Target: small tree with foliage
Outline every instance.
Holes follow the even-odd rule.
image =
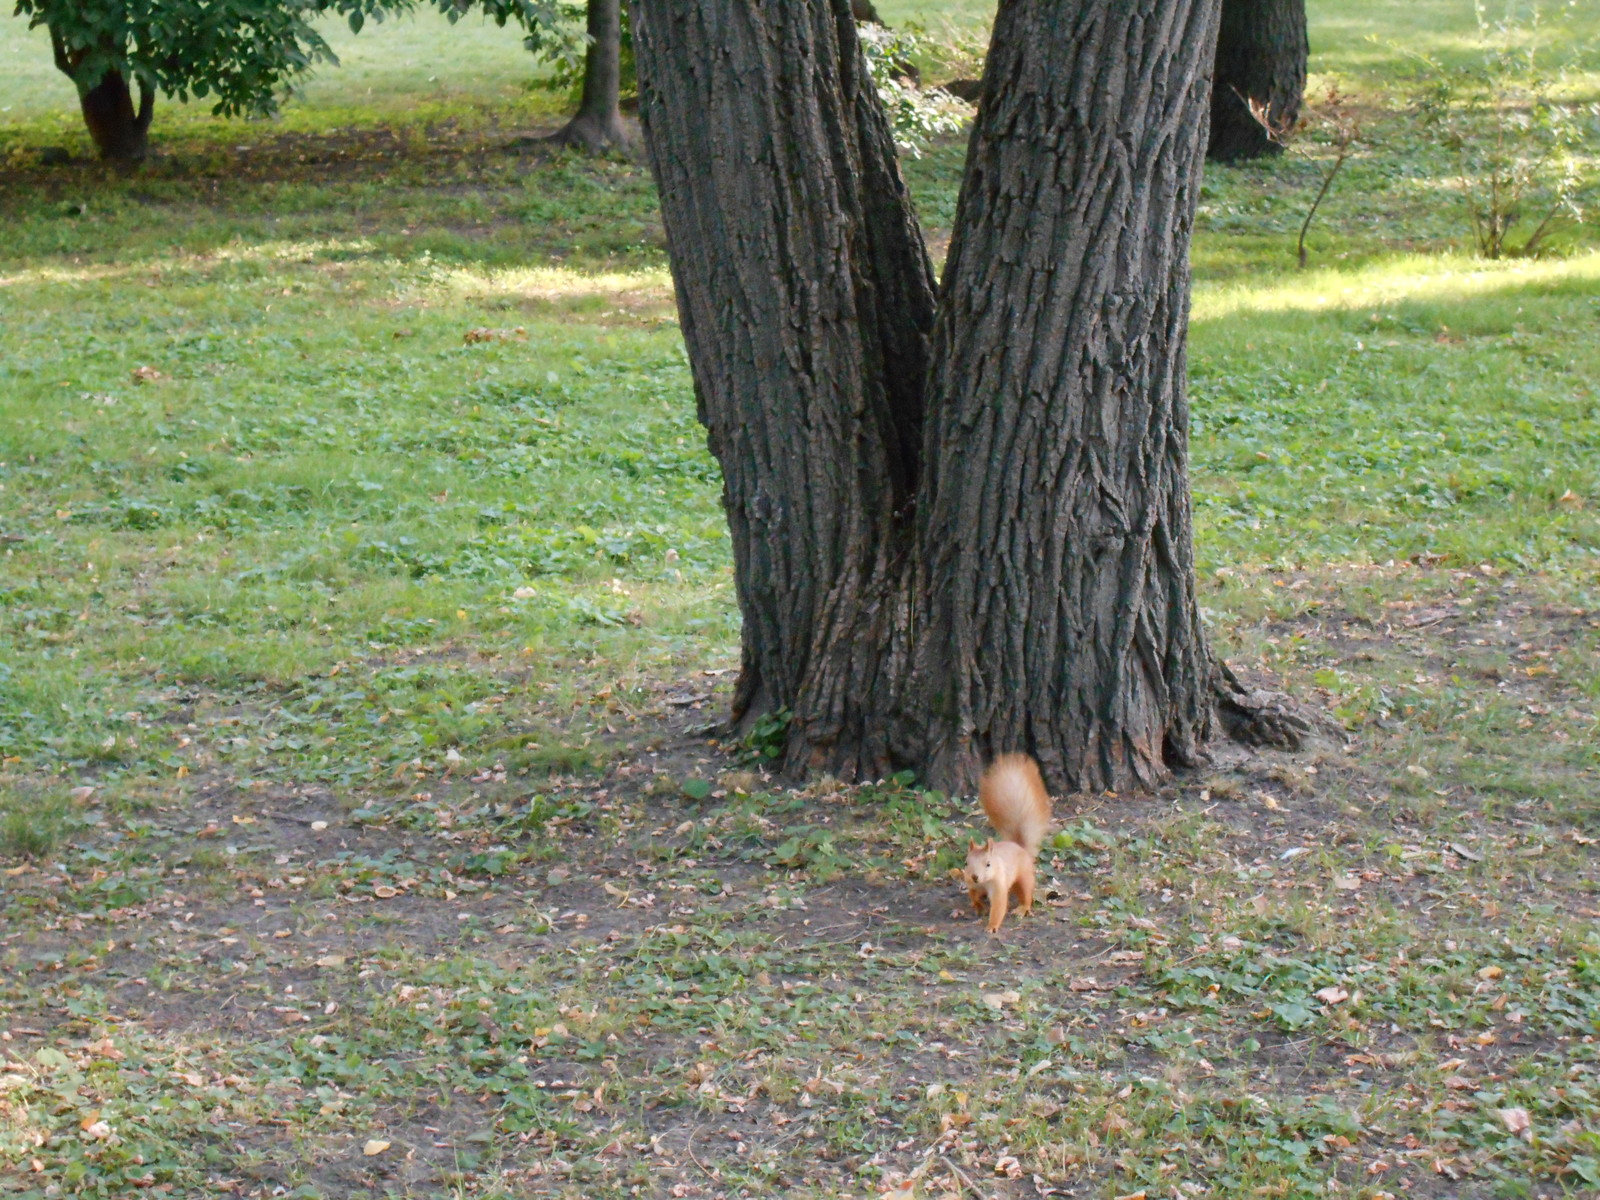
[[[266,114],[273,110],[280,92],[315,63],[338,61],[312,22],[329,14],[341,15],[358,32],[368,19],[408,11],[430,1],[453,20],[474,7],[473,0],[206,0],[202,3],[174,3],[170,0],[17,0],[16,13],[49,32],[56,66],[75,83],[86,126],[101,159],[127,164],[145,157],[157,92],[183,101],[210,98],[218,115]],[[518,23],[535,50],[550,38],[559,21],[557,0],[485,0],[475,6],[499,24]]]

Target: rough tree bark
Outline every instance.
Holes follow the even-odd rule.
[[[110,162],[128,164],[141,160],[148,154],[148,135],[154,108],[154,91],[141,79],[139,102],[135,107],[128,79],[118,70],[105,70],[96,80],[83,68],[81,54],[73,54],[52,31],[52,45],[56,67],[74,81],[86,127],[101,159]]]
[[[593,152],[627,144],[628,134],[620,110],[621,58],[621,0],[587,0],[587,32],[589,37],[579,111],[551,140],[563,145],[577,146]]]
[[[1309,47],[1305,0],[1222,0],[1222,16],[1216,51],[1208,157],[1216,162],[1231,163],[1282,153],[1282,144],[1273,139],[1251,108],[1253,104],[1275,130],[1291,129],[1299,118],[1307,78]]]
[[[1153,785],[1170,766],[1193,764],[1210,727],[1212,675],[1195,598],[1187,467],[1186,340],[1189,300],[1188,250],[1202,164],[1215,7],[1210,3],[1012,1],[999,10],[944,279],[930,385],[924,525],[926,573],[915,589],[925,636],[924,688],[934,700],[928,767],[936,776],[966,778],[997,752],[1027,748],[1050,778],[1074,788]]]
[[[738,0],[632,0],[645,137],[660,189],[669,251],[702,420],[722,467],[744,632],[734,723],[786,708],[791,714],[786,767],[868,778],[908,765],[936,787],[968,788],[987,757],[1009,749],[1033,752],[1056,790],[1151,784],[1199,755],[1221,697],[1226,729],[1252,735],[1270,701],[1242,690],[1209,658],[1194,599],[1184,393],[1189,241],[1204,142],[1217,0],[1002,0],[938,311],[925,252],[879,100],[865,77],[849,0],[754,6]],[[1288,719],[1266,733],[1294,735]]]
[[[895,599],[908,551],[922,426],[922,389],[935,304],[933,273],[899,174],[892,135],[860,57],[848,0],[766,5],[733,0],[643,1],[632,8],[642,116],[660,190],[683,332],[690,351],[700,416],[722,469],[743,628],[743,662],[732,713],[735,724],[784,708],[795,714],[792,750],[805,763],[866,772],[891,753],[884,718],[894,712],[890,645],[905,658]],[[838,753],[813,757],[813,744]]]

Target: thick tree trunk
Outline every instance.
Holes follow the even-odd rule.
[[[587,0],[587,32],[589,37],[580,105],[577,114],[551,139],[561,144],[578,146],[593,152],[627,144],[628,135],[620,110],[621,56],[621,0]]]
[[[107,69],[96,79],[88,74],[83,64],[83,55],[69,50],[61,37],[51,30],[52,46],[56,68],[72,79],[79,93],[81,111],[88,131],[101,159],[110,162],[128,164],[142,160],[148,154],[148,132],[152,119],[155,95],[152,88],[141,79],[139,104],[135,107],[128,79],[119,70]]]
[[[722,466],[743,631],[743,665],[732,714],[735,724],[785,708],[793,714],[790,765],[873,775],[888,760],[896,662],[907,656],[897,628],[922,432],[922,394],[935,281],[898,169],[892,135],[860,55],[848,0],[756,5],[741,0],[635,0],[632,25],[645,137],[659,185],[682,326],[710,447]]]
[[[924,651],[920,687],[934,702],[925,761],[933,777],[966,781],[997,752],[1029,750],[1055,785],[1076,789],[1153,784],[1173,765],[1193,763],[1210,728],[1211,671],[1195,600],[1187,467],[1186,344],[1189,298],[1188,252],[1205,140],[1215,6],[1207,0],[1011,1],[999,9],[947,265],[933,355],[922,531],[926,570],[915,586]]]
[[[928,264],[879,101],[864,75],[849,0],[753,6],[741,0],[632,0],[642,119],[658,182],[683,330],[711,448],[722,465],[744,634],[735,723],[787,708],[792,714],[787,767],[869,777],[909,765],[935,786],[968,788],[985,759],[1010,749],[1033,752],[1056,790],[1147,785],[1198,757],[1222,695],[1227,728],[1247,732],[1272,702],[1235,686],[1209,659],[1194,597],[1184,388],[1189,246],[1206,126],[1217,0],[1002,0],[937,320]]]
[[[1215,60],[1210,141],[1207,154],[1214,162],[1231,163],[1280,153],[1283,147],[1274,134],[1292,129],[1299,117],[1307,78],[1309,47],[1305,0],[1222,0],[1222,17]]]

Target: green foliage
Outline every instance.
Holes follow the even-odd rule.
[[[864,24],[858,30],[868,69],[887,111],[896,142],[903,152],[918,158],[932,140],[959,132],[971,117],[972,107],[939,88],[923,88],[907,76],[907,67],[922,47],[916,32]]]
[[[743,739],[743,747],[748,758],[759,763],[771,763],[783,758],[787,745],[788,730],[793,714],[785,707],[759,716]]]
[[[1600,102],[1573,97],[1570,76],[1581,61],[1578,48],[1569,45],[1563,61],[1547,66],[1552,42],[1562,34],[1547,28],[1538,5],[1527,8],[1513,0],[1493,19],[1484,0],[1475,0],[1479,56],[1475,62],[1448,65],[1433,57],[1421,56],[1426,90],[1419,109],[1425,128],[1454,154],[1459,175],[1454,182],[1465,204],[1477,252],[1487,259],[1535,253],[1562,221],[1582,222],[1598,182],[1593,153],[1600,142]]]
[[[97,0],[91,4],[65,0],[17,0],[16,12],[49,31],[58,67],[71,76],[82,92],[111,72],[181,100],[213,98],[213,111],[221,115],[271,112],[278,91],[318,61],[334,61],[333,54],[311,21],[326,10],[340,13],[358,30],[366,17],[384,15],[383,0],[219,0],[208,4],[176,5],[148,0]]]
[[[345,18],[351,30],[358,33],[366,23],[433,5],[453,23],[473,5],[452,0],[211,0],[203,4],[174,4],[151,0],[17,0],[15,13],[48,30],[56,64],[84,94],[108,76],[120,76],[152,98],[157,92],[181,101],[210,99],[213,113],[225,116],[264,115],[275,111],[281,94],[298,78],[320,63],[336,64],[338,59],[314,22],[329,15]],[[549,55],[569,54],[572,41],[568,8],[557,0],[477,0],[480,11],[501,26],[519,24],[530,49]]]

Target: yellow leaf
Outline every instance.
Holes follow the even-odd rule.
[[[362,1152],[364,1156],[373,1157],[381,1154],[390,1148],[391,1143],[385,1140],[371,1139],[364,1144]]]

